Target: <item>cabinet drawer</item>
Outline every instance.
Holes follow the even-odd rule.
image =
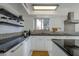
[[[11,49],[7,52],[6,53],[7,56],[22,56],[23,55],[24,45],[23,47],[23,42],[19,44]]]

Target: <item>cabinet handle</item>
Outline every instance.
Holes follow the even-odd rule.
[[[24,44],[20,44],[20,45],[10,52],[15,52],[18,48],[22,46]]]

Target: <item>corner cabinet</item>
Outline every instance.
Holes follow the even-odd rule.
[[[31,47],[31,40],[29,36],[28,38],[27,38],[22,42],[17,45],[5,53],[4,52],[4,56],[30,56],[32,52]]]

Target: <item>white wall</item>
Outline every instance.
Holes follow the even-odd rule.
[[[64,31],[64,18],[60,17],[55,17],[57,16],[53,17],[54,16],[50,17],[46,17],[50,19],[49,26],[51,27],[49,27],[51,32],[53,26],[54,27],[62,28],[58,31]],[[28,29],[33,30],[33,21],[35,17],[36,19],[36,16],[29,16],[25,17],[25,22],[24,20],[25,25],[24,29],[28,30],[30,30]]]
[[[59,31],[64,31],[64,19],[66,18],[56,16],[51,18],[50,19],[50,29],[51,31],[53,26],[54,27],[60,28]]]
[[[74,14],[74,20],[79,20],[79,10],[77,11],[75,11]],[[77,24],[75,24],[75,32],[79,32],[79,23]]]
[[[33,30],[33,19],[35,19],[31,16],[25,16],[24,19],[24,30]]]

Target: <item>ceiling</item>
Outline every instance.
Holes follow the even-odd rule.
[[[49,11],[34,11],[32,8],[32,4],[34,3],[25,3],[23,4],[22,4],[25,9],[29,15],[47,15],[60,16],[66,16],[68,12],[74,12],[78,14],[79,10],[79,3],[56,3],[60,6],[56,9],[58,10],[53,11],[47,10]],[[46,4],[47,4],[47,3],[46,2]],[[52,4],[53,4],[53,3],[52,2]]]

